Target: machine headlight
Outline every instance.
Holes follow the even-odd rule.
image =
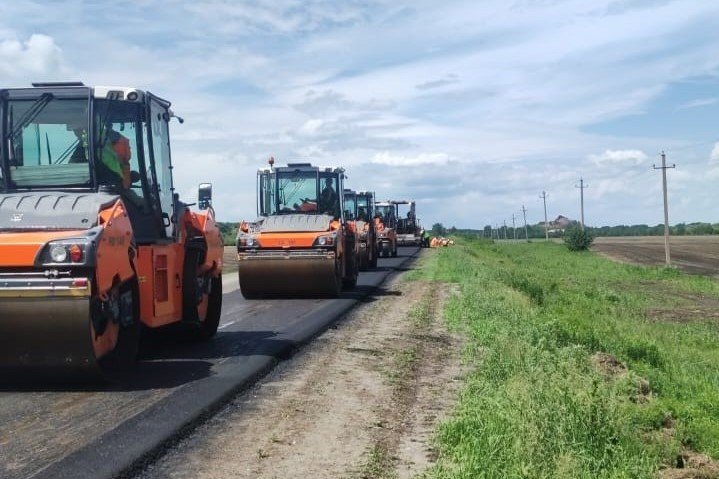
[[[333,235],[323,235],[318,237],[315,241],[315,245],[318,246],[327,247],[334,246],[335,242],[336,234],[331,234]]]
[[[260,244],[257,238],[249,236],[242,236],[238,238],[238,247],[245,248],[256,248],[260,246]]]
[[[40,258],[41,264],[68,264],[85,265],[95,257],[91,254],[93,250],[93,243],[83,239],[66,239],[51,242],[47,244]]]
[[[53,263],[62,263],[66,261],[68,257],[68,252],[64,245],[53,245],[50,250],[50,257]]]

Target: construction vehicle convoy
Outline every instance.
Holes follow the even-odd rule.
[[[270,158],[270,167],[257,171],[257,199],[258,219],[251,222],[242,221],[238,230],[237,243],[240,289],[245,298],[272,296],[338,296],[343,286],[351,289],[357,282],[359,262],[359,244],[356,233],[346,217],[343,192],[345,175],[343,168],[320,168],[307,163],[290,163],[284,167],[274,167],[274,159]]]
[[[374,192],[361,191],[357,192],[350,189],[344,189],[345,208],[345,216],[349,221],[358,236],[359,246],[359,270],[364,271],[377,266],[377,246],[375,224],[373,220],[374,214]]]
[[[380,256],[387,257],[397,255],[397,213],[398,209],[396,204],[390,201],[375,202],[375,216],[374,220],[375,224],[377,240],[377,249]]]
[[[169,102],[146,91],[128,87],[91,87],[74,82],[33,84],[32,88],[0,89],[1,136],[0,159],[0,373],[5,377],[41,374],[112,378],[134,364],[142,330],[180,330],[199,340],[215,335],[221,317],[223,252],[222,237],[215,223],[211,184],[200,184],[197,212],[174,193],[168,124],[174,116]],[[271,296],[337,296],[342,289],[356,286],[358,271],[376,267],[380,252],[385,256],[397,256],[398,232],[416,227],[413,202],[375,202],[373,192],[345,190],[343,168],[320,168],[305,162],[275,168],[272,158],[269,167],[257,172],[257,220],[240,224],[236,242],[241,293],[248,298]],[[411,215],[398,222],[398,204],[410,204]]]
[[[222,298],[222,241],[211,204],[211,185],[200,185],[200,212],[194,212],[174,194],[168,125],[174,115],[168,102],[146,91],[123,87],[89,87],[79,83],[44,83],[32,88],[1,89],[2,145],[0,156],[0,376],[6,377],[36,372],[61,377],[66,373],[87,377],[110,376],[134,364],[141,327],[157,329],[175,324],[201,340],[215,334],[220,319]]]

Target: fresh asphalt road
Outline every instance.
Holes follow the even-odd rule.
[[[127,471],[159,450],[179,432],[192,426],[218,408],[231,397],[273,367],[277,361],[290,356],[298,346],[310,340],[338,319],[360,299],[383,294],[381,283],[417,252],[417,248],[399,248],[398,258],[380,259],[377,270],[360,274],[357,288],[334,299],[246,300],[238,292],[236,272],[224,278],[223,314],[219,333],[213,340],[201,345],[155,340],[143,348],[142,359],[132,380],[120,387],[47,388],[37,384],[31,389],[4,388],[0,392],[0,477],[9,479],[24,478],[110,478]]]

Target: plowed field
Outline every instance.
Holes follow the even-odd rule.
[[[713,276],[719,276],[719,236],[679,236],[670,238],[670,248],[672,264],[680,269],[689,273]],[[663,266],[665,258],[663,237],[608,237],[604,238],[597,238],[592,249],[615,260],[635,264]]]

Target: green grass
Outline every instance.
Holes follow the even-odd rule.
[[[409,278],[460,283],[460,294],[450,301],[444,313],[450,325],[468,336],[466,358],[473,365],[453,416],[438,430],[439,461],[425,476],[435,478],[500,478],[529,477],[564,478],[654,477],[661,464],[672,464],[681,448],[686,446],[719,459],[719,327],[708,319],[683,323],[651,320],[646,313],[651,308],[671,308],[688,302],[694,295],[719,299],[719,285],[711,279],[682,274],[677,271],[617,264],[590,253],[570,253],[561,245],[539,243],[500,245],[464,240],[454,247],[432,251]],[[626,363],[629,373],[609,379],[595,367],[590,357],[601,350]],[[636,401],[641,377],[648,381],[652,391],[647,401]],[[662,421],[669,415],[675,419],[673,434],[661,433]]]
[[[396,479],[397,475],[394,469],[392,457],[388,453],[386,448],[380,445],[376,445],[372,447],[367,456],[367,460],[363,465],[359,472],[359,477],[362,479]]]

